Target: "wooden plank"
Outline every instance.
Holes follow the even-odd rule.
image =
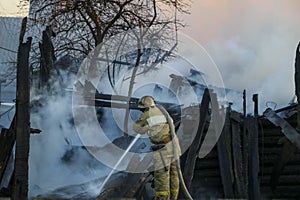
[[[243,135],[242,144],[242,160],[243,170],[244,184],[245,188],[246,198],[248,198],[248,173],[249,165],[248,167],[249,159],[249,136],[247,131],[249,127],[249,119],[245,116],[244,115],[243,122],[243,130],[242,137]]]
[[[247,94],[245,89],[243,92],[243,113],[244,119],[246,117],[247,109],[247,103],[246,98],[247,100],[246,95]]]
[[[245,89],[243,92],[243,110],[242,127],[243,125],[242,140],[241,142],[242,146],[242,160],[243,174],[245,198],[248,198],[248,158],[249,142],[247,130],[247,92]]]
[[[28,167],[29,147],[30,125],[30,113],[29,109],[30,93],[30,86],[29,77],[30,73],[29,66],[29,53],[30,51],[32,38],[28,38],[27,42],[19,45],[18,55],[17,70],[17,80],[16,115],[16,142],[15,165],[14,190],[13,195],[13,200],[22,200],[28,198]]]
[[[249,146],[248,142],[249,142],[247,130],[247,116],[246,118],[247,112],[247,93],[245,89],[243,92],[243,110],[242,127],[243,125],[242,140],[241,142],[242,146],[242,159],[243,175],[244,183],[245,197],[248,198],[248,154]]]
[[[227,148],[226,139],[226,135],[231,134],[230,131],[230,127],[229,112],[227,111],[226,115],[225,124],[222,132],[217,143],[218,155],[219,163],[220,167],[221,177],[224,193],[224,197],[227,198],[234,198],[233,190],[233,186],[232,173],[230,159],[229,153]]]
[[[198,130],[196,135],[189,149],[186,160],[183,174],[187,188],[189,188],[191,185],[194,174],[195,166],[198,155],[200,144],[202,138],[205,125],[208,114],[209,104],[210,100],[209,93],[208,89],[205,89],[202,100],[200,108],[200,116]]]
[[[244,182],[243,169],[243,164],[241,146],[241,139],[240,137],[241,133],[240,128],[240,124],[234,121],[231,121],[232,139],[232,151],[233,159],[234,179],[235,197],[238,198],[246,198],[247,196],[247,191]]]
[[[248,189],[249,193],[249,199],[260,199],[259,178],[259,160],[258,139],[258,95],[254,94],[252,99],[254,103],[254,118],[251,118],[250,122],[251,126],[250,125],[251,128],[249,136],[250,142],[249,141],[250,146],[249,163],[249,185]]]
[[[282,127],[281,128],[281,130],[284,135],[289,139],[291,143],[295,145],[299,150],[300,148],[300,135],[288,122],[283,119],[271,109],[269,107],[263,114],[266,118],[276,126]]]
[[[299,43],[296,50],[295,65],[295,92],[298,100],[297,107],[297,130],[300,130],[300,51],[299,53],[300,47],[300,43]]]
[[[254,107],[254,118],[251,118],[250,123],[251,125],[249,131],[250,146],[249,163],[249,182],[248,180],[249,185],[248,189],[249,195],[249,199],[260,199],[260,195],[259,176],[259,160],[258,139],[258,95],[254,93],[253,97]]]

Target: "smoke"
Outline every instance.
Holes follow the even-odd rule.
[[[191,15],[184,18],[188,23],[188,27],[184,31],[203,45],[210,54],[217,65],[222,75],[226,87],[241,91],[246,88],[250,97],[253,93],[259,93],[260,109],[264,110],[266,101],[273,101],[277,103],[279,107],[287,105],[294,95],[294,62],[295,50],[299,40],[300,30],[298,23],[300,13],[296,10],[300,7],[300,2],[296,0],[279,1],[267,0],[249,0],[245,1],[231,0],[221,0],[215,1],[205,0],[203,1],[195,1],[192,7]]]
[[[72,93],[64,89],[72,87],[74,79],[74,75],[61,71],[61,80],[56,76],[54,77],[55,81],[52,81],[49,88],[45,89],[42,94],[32,90],[31,94],[32,98],[31,121],[31,127],[37,128],[43,131],[38,135],[31,135],[30,147],[29,196],[32,197],[41,196],[48,197],[60,195],[60,197],[70,198],[81,195],[92,196],[96,195],[98,191],[95,186],[100,187],[102,178],[109,172],[109,168],[103,165],[85,150],[76,130],[74,125],[72,109]],[[89,186],[85,183],[97,180],[97,182]],[[64,188],[64,190],[56,190],[60,188]],[[85,187],[80,187],[82,183]],[[89,129],[92,133],[91,127]]]

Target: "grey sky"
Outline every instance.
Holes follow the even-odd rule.
[[[21,0],[0,0],[0,16],[23,16],[24,14],[24,12],[20,13],[20,9],[17,7],[20,1]]]

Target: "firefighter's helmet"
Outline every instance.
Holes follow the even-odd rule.
[[[138,102],[138,107],[141,108],[146,108],[150,107],[155,106],[155,104],[154,100],[152,96],[143,96]]]

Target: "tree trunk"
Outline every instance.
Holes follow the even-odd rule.
[[[130,99],[132,95],[133,91],[133,89],[137,72],[139,67],[142,54],[141,43],[141,38],[137,38],[137,45],[138,51],[135,65],[133,69],[131,79],[130,81],[128,94],[126,108],[124,123],[124,135],[127,136],[128,134],[128,123],[130,111],[129,108]]]

